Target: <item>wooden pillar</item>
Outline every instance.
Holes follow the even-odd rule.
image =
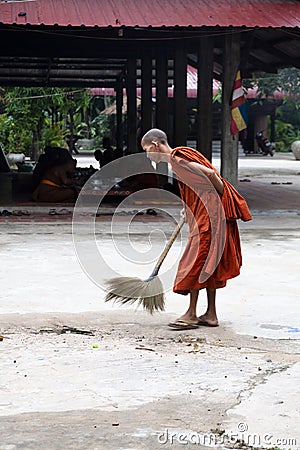
[[[156,58],[156,127],[161,129],[167,133],[168,131],[168,69],[168,60],[163,54]]]
[[[137,82],[136,65],[136,59],[131,57],[128,61],[127,80],[127,121],[128,143],[128,153],[136,153],[137,151],[136,126],[137,118],[137,103],[136,86]]]
[[[142,57],[141,86],[141,115],[142,127],[140,139],[149,129],[153,128],[152,127],[152,59],[149,57]]]
[[[174,67],[174,120],[173,141],[172,143],[173,147],[186,145],[187,137],[187,99],[186,95],[187,75],[187,56],[185,47],[179,43],[176,48],[175,52]]]
[[[223,59],[222,109],[222,124],[221,147],[221,175],[234,185],[237,185],[238,171],[238,133],[233,137],[230,132],[231,114],[231,101],[234,82],[236,74],[240,61],[240,37],[239,33],[231,33],[224,36]]]
[[[260,149],[255,137],[258,132],[262,131],[267,134],[268,124],[268,119],[267,115],[257,115],[254,120],[254,149],[255,153],[259,153],[260,151]]]
[[[123,154],[123,124],[122,119],[123,97],[123,86],[121,82],[118,82],[116,86],[116,129],[117,127],[116,134],[116,146],[117,150],[121,150]]]
[[[162,53],[156,60],[156,123],[156,127],[164,131],[168,134],[168,60],[166,56]],[[157,170],[160,175],[160,186],[163,186],[167,182],[166,178],[168,174],[168,163],[162,162],[157,164]]]
[[[212,160],[212,149],[213,129],[212,125],[213,119],[212,103],[213,91],[213,55],[214,43],[212,37],[201,37],[198,53],[198,62],[197,66],[198,70],[197,103],[197,145],[196,147],[207,159]]]

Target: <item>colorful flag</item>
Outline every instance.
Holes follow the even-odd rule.
[[[247,109],[246,100],[242,86],[240,70],[238,70],[237,73],[233,89],[231,111],[231,120],[230,131],[233,136],[243,129],[247,128]]]

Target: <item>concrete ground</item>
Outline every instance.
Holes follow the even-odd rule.
[[[167,323],[180,315],[187,306],[187,298],[171,293],[172,280],[187,232],[184,228],[182,241],[177,239],[160,273],[166,288],[166,311],[152,316],[134,307],[121,307],[104,303],[104,291],[90,280],[82,270],[75,254],[72,232],[72,214],[50,216],[48,207],[28,207],[29,215],[0,216],[0,243],[2,258],[0,277],[2,296],[0,307],[0,381],[0,450],[75,449],[85,450],[213,448],[259,448],[300,449],[299,412],[300,360],[299,253],[299,221],[300,163],[289,154],[272,157],[245,157],[240,159],[239,190],[247,198],[253,214],[253,221],[240,224],[243,254],[242,275],[228,282],[227,288],[218,291],[219,328],[203,328],[181,332],[169,330]],[[125,249],[128,237],[126,217],[121,216],[114,233],[114,242],[111,237],[110,209],[106,208],[96,220],[95,240],[106,265],[125,275],[142,277],[149,274],[154,262],[138,266],[121,258],[114,248]],[[130,232],[131,241],[139,252],[148,251],[150,232],[154,252],[161,248],[162,238],[157,229],[169,234],[174,226],[160,211],[158,216],[137,215]],[[199,314],[205,309],[205,293],[200,295]],[[83,224],[81,241],[88,244],[89,238]],[[4,207],[10,210],[22,210],[21,206]],[[172,213],[178,214],[178,208],[172,206]]]

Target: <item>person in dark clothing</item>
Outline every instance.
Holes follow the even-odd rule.
[[[32,195],[33,200],[45,202],[74,202],[77,197],[74,180],[70,176],[75,170],[77,162],[66,149],[55,147],[46,147],[45,154],[41,155],[33,173],[33,178],[35,189]]]

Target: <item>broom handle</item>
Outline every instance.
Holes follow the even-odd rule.
[[[176,239],[179,233],[185,222],[185,218],[181,217],[169,240],[166,244],[164,249],[157,262],[149,278],[153,278],[153,277],[157,276],[158,272],[172,245]]]

